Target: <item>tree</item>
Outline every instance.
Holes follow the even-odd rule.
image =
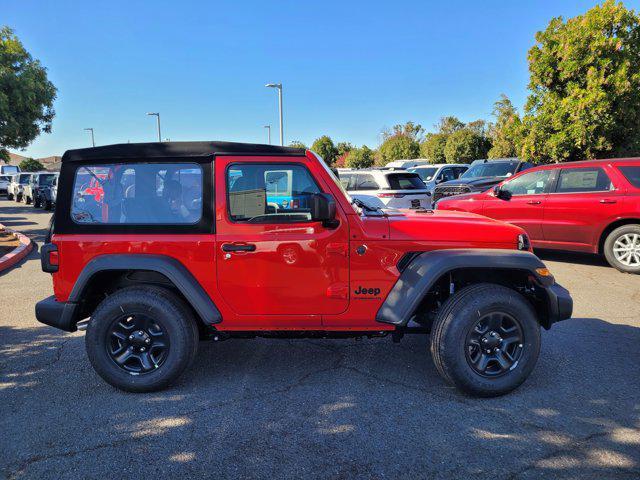
[[[530,50],[528,56],[530,76],[529,88],[530,92],[525,108],[523,122],[527,132],[523,142],[522,156],[528,160],[541,161],[586,159],[610,156],[630,156],[640,154],[640,16],[613,0],[608,0],[581,15],[566,21],[561,17],[553,18],[547,28],[535,35],[536,43]]]
[[[374,165],[374,152],[369,148],[365,144],[361,148],[357,148],[350,151],[347,157],[346,162],[346,166],[350,168],[366,168],[370,167]]]
[[[465,124],[458,119],[457,117],[453,116],[445,116],[440,119],[439,123],[435,125],[437,129],[438,133],[449,135],[463,128],[464,128]]]
[[[521,151],[523,140],[524,129],[520,118],[516,109],[506,95],[502,94],[499,100],[494,103],[494,108],[492,114],[496,119],[496,123],[489,126],[489,135],[492,142],[492,146],[488,153],[488,158],[518,157]]]
[[[296,148],[307,149],[307,146],[302,142],[298,140],[294,140],[289,143],[289,147]]]
[[[21,171],[28,172],[33,172],[40,171],[45,169],[44,165],[37,160],[32,158],[28,158],[20,162],[19,167]]]
[[[50,132],[54,115],[53,102],[56,97],[56,87],[47,79],[46,69],[25,50],[22,44],[10,28],[5,26],[0,29],[0,157],[8,162],[8,153],[7,148],[25,148],[42,132]]]
[[[323,135],[314,141],[311,147],[311,151],[312,150],[320,155],[323,159],[327,165],[332,166],[335,161],[337,154],[337,150],[333,142],[329,136]]]
[[[379,148],[381,160],[385,163],[400,159],[411,159],[418,158],[420,151],[420,147],[418,142],[410,137],[405,135],[395,135],[385,140]]]
[[[446,157],[444,152],[447,141],[449,135],[442,133],[428,133],[424,142],[420,146],[420,156],[429,160],[430,163],[446,163]]]
[[[387,129],[383,129],[382,134],[383,142],[393,137],[398,136],[405,136],[409,138],[418,143],[423,141],[424,128],[420,124],[416,124],[412,121],[409,121],[404,124],[405,125],[399,124],[394,125],[391,130]]]
[[[468,128],[464,128],[455,132],[448,136],[444,151],[447,163],[469,163],[474,160],[482,158],[486,158],[490,146],[486,138]]]
[[[354,149],[354,147],[351,143],[347,142],[340,142],[336,144],[336,146],[337,156],[341,156],[349,152]]]

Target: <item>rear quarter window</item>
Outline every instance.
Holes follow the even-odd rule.
[[[631,184],[637,188],[640,188],[640,166],[622,166],[618,168],[624,176]]]
[[[202,202],[203,178],[201,165],[186,163],[128,163],[78,167],[75,173],[70,214],[75,224],[176,225],[198,223],[202,216]]]

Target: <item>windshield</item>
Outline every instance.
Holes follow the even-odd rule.
[[[53,174],[49,174],[51,175],[41,175],[39,179],[39,184],[45,186],[50,186],[53,182],[55,175]]]
[[[5,173],[12,174],[20,172],[17,166],[8,165],[5,165],[2,167],[2,171]]]
[[[31,176],[30,174],[20,174],[18,178],[18,183],[23,185],[29,183],[29,180]]]
[[[423,181],[429,181],[433,178],[436,173],[438,169],[437,167],[428,167],[426,168],[416,168],[408,169],[409,172],[418,174]]]
[[[2,175],[4,176],[0,176],[0,181],[10,181],[10,176],[6,176]]]
[[[319,154],[313,152],[320,162],[319,163],[335,184],[337,187],[347,199],[356,213],[360,213],[359,212],[354,204],[353,206],[353,200],[340,182],[338,178],[335,174],[327,165]]]
[[[460,178],[485,177],[502,177],[513,174],[518,164],[517,162],[488,162],[486,163],[479,163],[471,166]]]

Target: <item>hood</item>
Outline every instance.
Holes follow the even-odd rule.
[[[506,177],[500,176],[502,177],[475,177],[461,178],[445,182],[439,184],[438,187],[443,186],[468,185],[477,190],[485,190],[503,181]]]
[[[444,210],[428,211],[406,210],[386,210],[389,226],[389,234],[390,240],[404,240],[427,241],[436,244],[441,241],[444,246],[477,246],[484,243],[487,247],[506,248],[517,248],[518,235],[525,232],[520,227],[472,213]]]

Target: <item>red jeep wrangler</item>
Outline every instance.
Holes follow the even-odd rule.
[[[69,332],[86,325],[86,348],[90,362],[101,377],[118,388],[130,391],[152,391],[164,387],[181,374],[194,358],[199,339],[221,340],[252,337],[293,338],[311,337],[336,338],[391,335],[396,342],[406,333],[431,333],[431,354],[442,377],[467,393],[484,396],[501,395],[519,386],[534,368],[540,349],[540,329],[572,315],[572,299],[532,252],[528,238],[521,228],[473,214],[424,210],[378,210],[349,198],[332,172],[316,154],[301,149],[222,142],[187,142],[116,145],[68,151],[63,157],[51,238],[41,249],[42,270],[53,273],[54,295],[36,304],[37,320]],[[84,194],[87,174],[99,184],[104,194],[99,197]]]

